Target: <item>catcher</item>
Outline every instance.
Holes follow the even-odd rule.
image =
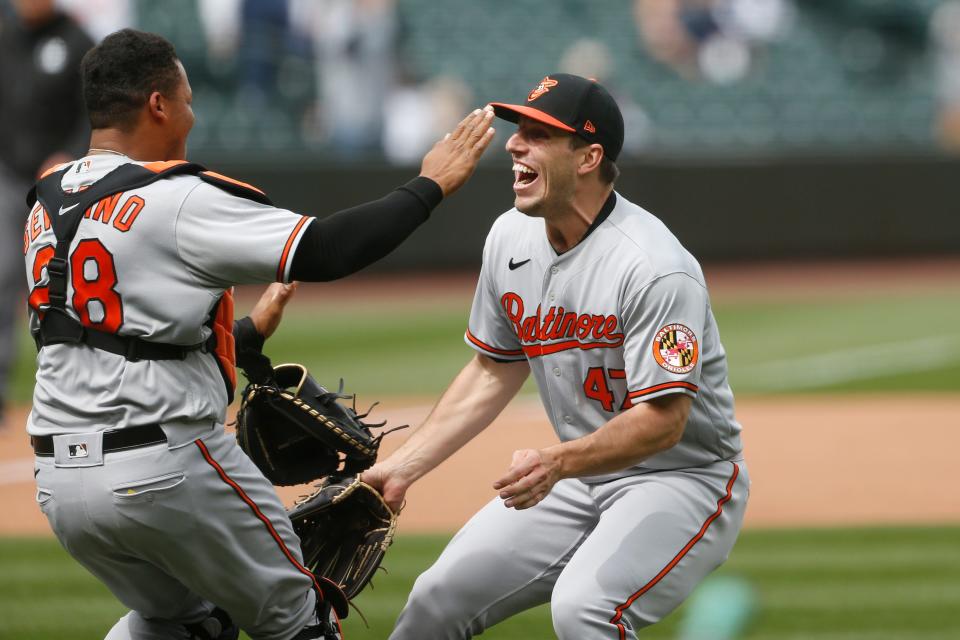
[[[353,599],[371,580],[394,536],[396,516],[377,491],[360,480],[358,474],[374,464],[381,439],[389,430],[373,436],[371,428],[383,427],[386,423],[370,424],[362,422],[369,412],[357,415],[354,396],[343,395],[343,382],[335,393],[320,386],[301,364],[288,364],[272,367],[269,358],[262,353],[261,334],[248,325],[237,327],[237,360],[250,382],[243,394],[237,420],[237,437],[239,446],[274,485],[285,486],[301,484],[320,479],[312,493],[299,499],[289,513],[295,532],[300,537],[305,566],[332,591],[323,595],[331,599],[341,619],[347,615],[347,601]],[[340,400],[353,400],[353,406],[345,406]]]

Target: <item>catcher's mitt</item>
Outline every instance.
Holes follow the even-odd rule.
[[[360,481],[360,476],[329,476],[316,484],[314,492],[297,500],[288,514],[300,539],[305,564],[315,575],[322,576],[337,584],[349,599],[354,598],[372,578],[394,536],[397,517],[374,488]]]
[[[237,418],[237,437],[239,445],[274,485],[292,485],[305,483],[329,474],[355,474],[374,464],[382,435],[372,436],[370,426],[360,421],[366,414],[360,415],[337,400],[354,398],[342,394],[342,380],[339,392],[330,392],[316,382],[304,366],[297,364],[283,364],[272,369],[272,374],[262,381],[249,384],[244,392]]]

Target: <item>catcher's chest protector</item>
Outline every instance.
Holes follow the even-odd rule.
[[[64,343],[80,343],[123,356],[132,361],[147,360],[182,359],[191,351],[200,350],[214,354],[225,383],[229,400],[232,401],[236,383],[234,342],[232,334],[233,322],[233,292],[227,289],[207,319],[212,332],[207,342],[191,345],[178,345],[147,341],[134,336],[124,336],[117,333],[120,327],[98,325],[82,315],[79,322],[66,312],[67,284],[70,277],[69,250],[81,222],[94,205],[107,198],[176,175],[195,175],[207,182],[238,196],[264,204],[271,204],[265,194],[251,187],[208,171],[201,165],[180,160],[143,165],[132,163],[122,165],[85,189],[68,193],[61,188],[62,178],[71,166],[45,175],[28,194],[27,203],[32,209],[37,201],[43,208],[44,221],[52,227],[57,243],[45,264],[49,280],[47,289],[41,291],[41,299],[31,300],[39,316],[39,327],[34,334],[38,350],[48,345]]]

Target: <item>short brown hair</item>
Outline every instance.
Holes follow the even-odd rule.
[[[604,155],[599,166],[599,176],[602,182],[611,186],[621,174],[615,162]],[[592,144],[576,135],[571,135],[570,140],[571,149],[580,149]]]

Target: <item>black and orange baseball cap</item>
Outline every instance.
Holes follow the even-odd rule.
[[[616,102],[606,89],[596,81],[571,74],[556,73],[546,76],[528,95],[525,104],[490,103],[498,117],[516,123],[521,115],[574,134],[589,142],[602,145],[606,157],[615,161],[623,146],[624,124],[622,115]]]

